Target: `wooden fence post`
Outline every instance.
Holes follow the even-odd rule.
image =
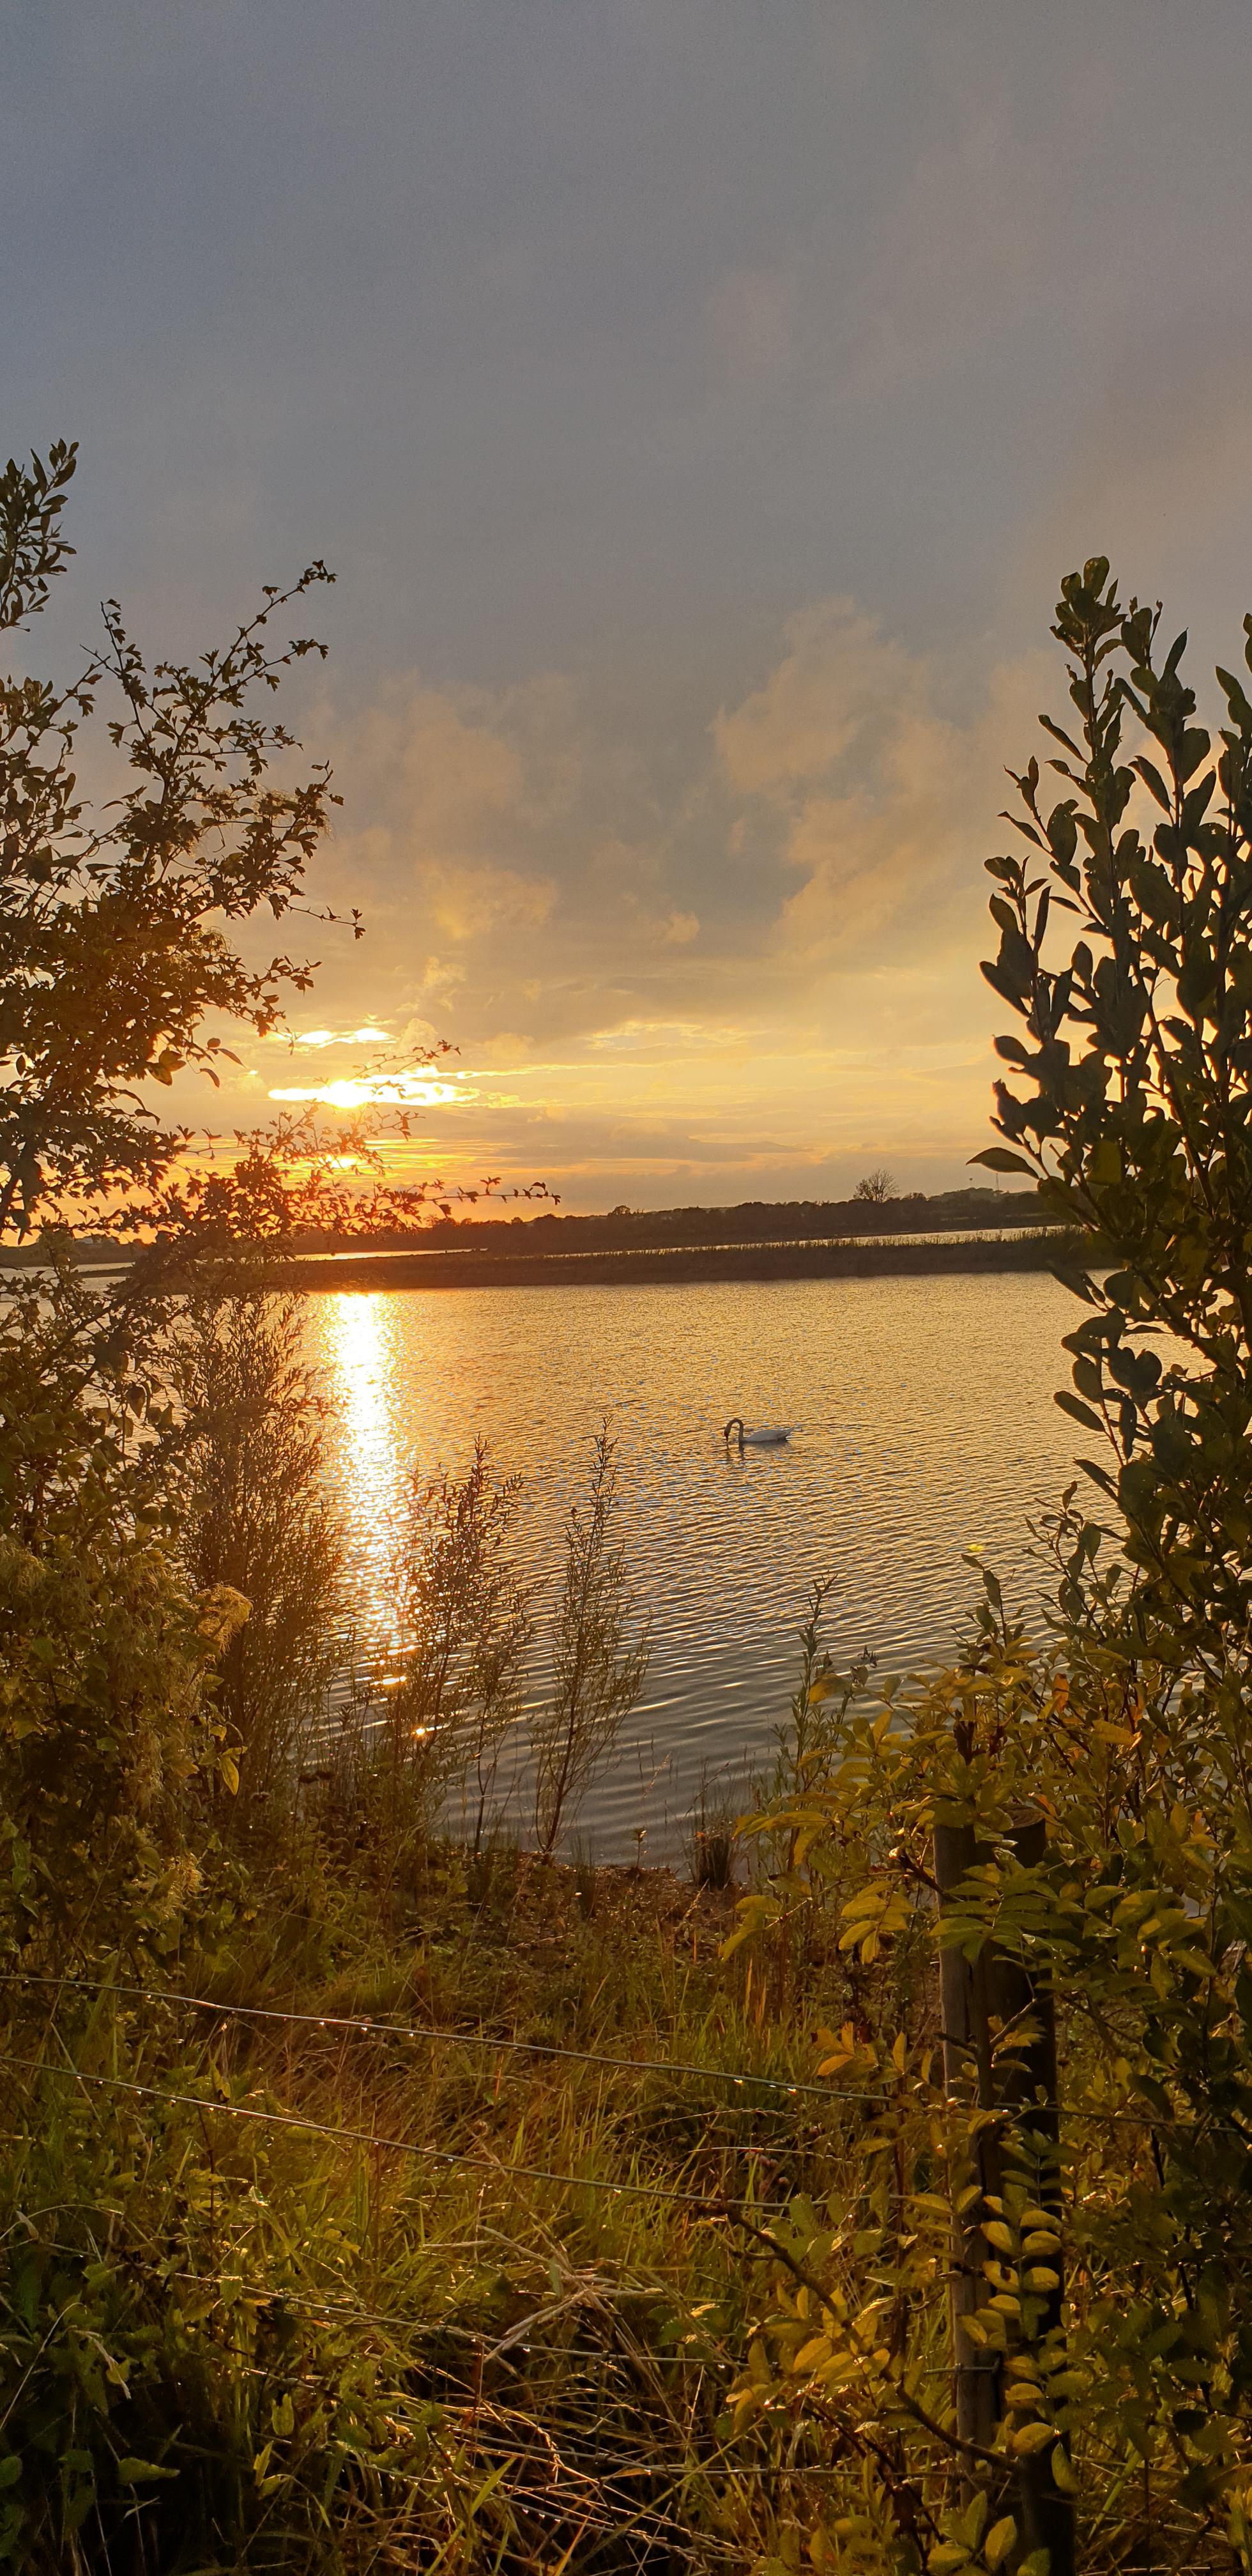
[[[1036,2151],[1029,2179],[1030,2197],[1049,2211],[1060,2231],[1059,2109],[1054,2002],[1050,1986],[987,1942],[971,1963],[956,1947],[940,1948],[940,1988],[946,2089],[950,2098],[975,2110],[1005,2115],[980,2127],[970,2147],[967,2181],[977,2191],[966,2209],[954,2211],[951,2298],[954,2395],[957,2432],[962,2440],[990,2448],[1003,2413],[1002,2358],[997,2352],[972,2342],[965,2323],[983,2301],[987,2246],[980,2230],[987,2196],[1001,2198],[1007,2168],[1004,2129],[1007,2120],[1021,2127],[1025,2113]],[[1073,2500],[1056,2488],[1049,2450],[1015,2462],[1016,2512],[1022,2554],[1047,2549],[1050,2576],[1075,2576],[1075,2536]],[[935,1825],[935,1873],[942,1911],[971,1869],[991,1861],[992,1851],[976,1842],[973,1828]],[[1046,1826],[1041,1815],[1023,1817],[1012,1835],[1015,1856],[1024,1868],[1038,1865],[1046,1848]],[[1045,2337],[1060,2324],[1063,2293],[1061,2257],[1049,2258],[1059,2282],[1048,2296],[1039,2334]],[[994,2058],[995,2032],[1025,2021],[1034,2029],[1029,2045]]]
[[[986,2247],[980,2229],[985,2195],[998,2191],[999,2169],[995,2133],[986,2127],[971,2142],[968,2167],[955,2190],[950,2298],[956,2428],[961,2441],[991,2447],[1002,2412],[1000,2355],[970,2339],[965,2322],[983,2302]],[[940,1947],[940,1981],[945,2088],[950,2100],[989,2109],[991,2101],[989,1963],[986,1949],[971,1964],[956,1947]],[[935,1873],[942,1908],[972,1867],[991,1856],[976,1843],[973,1828],[936,1824],[934,1832]],[[979,2195],[962,2211],[955,2204],[970,2183]]]

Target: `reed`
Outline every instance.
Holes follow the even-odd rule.
[[[615,1446],[605,1423],[594,1442],[586,1506],[572,1505],[566,1523],[562,1582],[551,1631],[552,1687],[531,1720],[535,1836],[540,1851],[549,1859],[597,1764],[610,1755],[623,1723],[643,1687],[649,1656],[648,1628],[628,1585],[624,1553],[614,1537],[618,1487]]]
[[[242,1795],[219,1803],[219,1826],[237,1839],[284,1835],[300,1770],[325,1723],[329,1691],[344,1658],[348,1613],[343,1532],[329,1496],[324,1437],[324,1405],[314,1376],[303,1360],[298,1302],[269,1295],[263,1285],[247,1293],[200,1295],[186,1301],[173,1328],[169,1377],[182,1415],[174,1449],[181,1549],[190,1583],[198,1592],[226,1586],[248,1602],[248,1613],[217,1662],[216,1696],[241,1773]]]

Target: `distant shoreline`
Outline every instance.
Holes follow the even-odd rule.
[[[1038,1230],[1019,1236],[912,1243],[891,1241],[657,1248],[561,1255],[471,1251],[344,1253],[329,1257],[292,1257],[276,1271],[276,1285],[297,1291],[334,1292],[405,1288],[432,1290],[633,1284],[661,1284],[1046,1271],[1079,1250],[1069,1232]]]

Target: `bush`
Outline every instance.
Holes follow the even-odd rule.
[[[299,1772],[327,1723],[327,1693],[348,1655],[343,1535],[329,1498],[321,1401],[311,1374],[300,1358],[300,1308],[259,1288],[250,1293],[193,1299],[174,1327],[172,1373],[183,1416],[180,1450],[180,1544],[190,1581],[197,1590],[227,1587],[247,1600],[248,1613],[218,1657],[214,1694],[239,1766],[239,1797],[219,1811],[223,1831],[250,1841],[283,1834],[297,1805]]]

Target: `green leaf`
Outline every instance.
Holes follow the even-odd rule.
[[[1033,1180],[1037,1177],[1034,1167],[1023,1157],[1002,1146],[992,1146],[970,1157],[970,1165],[980,1165],[998,1172],[1022,1174]]]
[[[1124,1167],[1122,1151],[1114,1138],[1104,1137],[1097,1143],[1088,1161],[1087,1174],[1089,1184],[1096,1187],[1116,1186],[1123,1178]]]
[[[985,2493],[979,2492],[973,2498],[964,2514],[956,2522],[956,2531],[971,2548],[977,2546],[986,2524],[989,2507]]]
[[[1137,758],[1132,765],[1160,807],[1169,815],[1172,811],[1172,799],[1159,772],[1147,758]]]
[[[1005,1001],[1024,1013],[1028,1006],[1027,1001],[1028,979],[997,961],[980,961],[980,972]]]
[[[1105,1426],[1097,1414],[1079,1398],[1068,1390],[1057,1390],[1053,1399],[1057,1406],[1086,1428],[1099,1433],[1104,1433]]]
[[[177,2479],[179,2470],[127,2455],[116,2463],[116,2473],[119,2483],[128,2485],[146,2482]]]

